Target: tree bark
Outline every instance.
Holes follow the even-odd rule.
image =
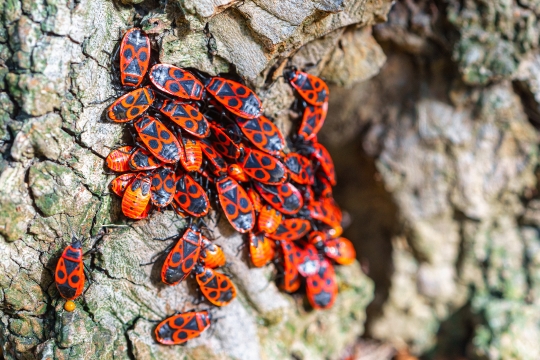
[[[403,351],[436,359],[536,359],[540,351],[539,284],[538,280],[539,258],[538,142],[540,91],[538,84],[540,62],[538,22],[540,7],[535,1],[400,1],[395,4],[386,23],[375,26],[374,35],[389,59],[378,76],[347,89],[333,88],[328,119],[322,139],[334,144],[330,149],[342,170],[337,198],[355,219],[348,235],[359,240],[359,251],[376,284],[375,299],[368,314],[368,335],[392,344]]]
[[[0,185],[0,344],[6,359],[104,359],[113,358],[274,359],[297,358],[314,359],[337,358],[363,331],[365,308],[373,295],[372,282],[362,272],[358,264],[338,269],[340,294],[332,311],[307,311],[302,296],[290,296],[278,291],[273,282],[274,267],[251,268],[245,251],[236,252],[244,240],[223,220],[213,228],[218,243],[224,248],[239,295],[232,304],[215,312],[219,320],[210,331],[184,347],[158,346],[153,336],[154,323],[177,311],[193,309],[196,289],[190,282],[170,288],[159,283],[159,260],[154,266],[142,266],[168,245],[152,239],[176,235],[186,225],[169,211],[154,214],[147,220],[131,222],[121,216],[118,198],[105,195],[111,177],[105,174],[104,158],[125,136],[124,126],[105,121],[104,110],[117,95],[113,83],[116,76],[111,57],[123,31],[138,24],[153,37],[153,49],[161,62],[196,68],[215,74],[234,68],[263,99],[265,110],[286,134],[292,126],[288,111],[294,94],[282,78],[272,78],[272,70],[288,61],[301,68],[315,64],[314,74],[323,71],[328,78],[340,83],[364,80],[377,73],[385,57],[370,33],[370,25],[385,20],[390,1],[343,0],[231,1],[225,0],[185,1],[116,1],[8,0],[0,3],[0,146],[2,151]],[[124,228],[112,228],[93,246],[97,250],[86,258],[94,282],[71,313],[66,312],[52,280],[57,258],[73,236],[94,237],[104,224],[131,224]],[[351,43],[356,50],[353,57],[339,51],[340,41]],[[344,77],[343,71],[353,64],[358,66]],[[84,243],[85,251],[92,245],[92,238]]]

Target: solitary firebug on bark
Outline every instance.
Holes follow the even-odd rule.
[[[166,345],[175,345],[182,344],[189,340],[200,336],[211,324],[211,316],[209,312],[205,310],[201,311],[195,311],[177,314],[164,320],[156,327],[155,332],[156,340],[160,343]]]

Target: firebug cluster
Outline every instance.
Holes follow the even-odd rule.
[[[329,88],[322,79],[293,68],[286,68],[284,76],[296,93],[298,108],[302,114],[301,122],[296,133],[287,140],[271,119],[264,115],[261,101],[254,91],[227,76],[211,76],[195,69],[184,69],[168,64],[152,63],[150,39],[141,29],[133,28],[126,32],[119,47],[120,82],[125,93],[113,102],[106,111],[107,118],[113,122],[126,124],[133,138],[133,144],[114,149],[106,158],[107,168],[119,174],[111,183],[111,191],[120,197],[123,215],[132,219],[145,219],[151,212],[171,208],[180,216],[188,219],[189,226],[177,238],[162,266],[161,279],[165,285],[176,285],[191,275],[195,278],[203,295],[214,306],[226,306],[236,297],[236,288],[228,276],[216,270],[226,264],[224,252],[203,233],[204,221],[212,206],[220,207],[231,226],[245,236],[253,266],[262,267],[273,261],[279,271],[276,280],[280,289],[290,294],[304,288],[309,302],[314,309],[327,309],[333,305],[338,291],[334,269],[334,264],[347,265],[354,261],[356,254],[351,242],[341,236],[342,212],[332,196],[332,187],[337,184],[332,158],[324,146],[317,141],[317,134],[323,125],[328,109]],[[198,336],[212,324],[212,316],[209,310],[193,311],[177,314],[162,321],[155,329],[156,341],[166,345],[180,344]],[[76,242],[67,247],[57,264],[56,283],[61,296],[70,301],[80,296],[84,286],[81,244]]]

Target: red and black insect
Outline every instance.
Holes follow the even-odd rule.
[[[335,223],[331,225],[334,226],[341,224],[343,217],[343,216],[342,212],[340,208],[333,198],[321,198],[321,203],[322,201],[323,206],[327,207],[331,211],[333,215],[332,216],[335,220],[334,219]]]
[[[297,240],[301,238],[308,233],[311,228],[311,224],[309,220],[298,218],[292,218],[288,219],[283,219],[277,228],[273,233],[267,235],[269,238],[277,240],[286,240],[290,241]]]
[[[306,185],[300,188],[302,195],[304,204],[308,205],[309,206],[314,200],[315,202],[315,196],[311,186],[310,185]]]
[[[262,208],[263,204],[262,203],[261,198],[257,191],[250,187],[247,191],[248,196],[253,205],[254,209],[256,212],[260,212]]]
[[[285,167],[281,162],[270,155],[260,151],[259,150],[244,148],[244,154],[238,160],[239,165],[241,166],[245,173],[253,179],[261,183],[271,185],[275,185],[283,183],[286,179],[287,172]]]
[[[177,140],[171,132],[159,121],[157,119],[150,116],[144,116],[134,124],[137,131],[142,141],[150,152],[160,160],[166,163],[175,163],[179,161],[181,148]]]
[[[284,76],[297,91],[300,96],[307,102],[312,105],[321,106],[328,101],[329,91],[327,84],[321,79],[311,74],[293,69],[289,69],[284,72]]]
[[[113,102],[109,107],[107,113],[108,119],[114,122],[119,122],[121,123],[131,121],[144,113],[153,102],[155,98],[153,90],[148,87],[142,87],[125,94]]]
[[[57,289],[62,297],[68,300],[72,300],[80,296],[83,292],[85,280],[84,271],[82,245],[81,241],[74,237],[73,236],[71,244],[65,248],[57,264],[55,274],[55,281]]]
[[[133,151],[134,147],[130,146],[124,146],[110,152],[106,159],[106,163],[109,169],[116,172],[126,172],[130,170],[129,164],[129,160]]]
[[[157,325],[155,332],[156,340],[160,343],[166,345],[175,345],[182,344],[191,339],[199,337],[211,324],[211,316],[209,312],[205,310],[201,311],[195,311],[177,314],[168,318]]]
[[[126,189],[131,183],[135,178],[138,175],[134,173],[126,173],[121,175],[120,175],[111,181],[110,185],[111,189],[112,192],[121,197],[124,195]]]
[[[332,227],[336,227],[340,226],[341,222],[341,212],[337,206],[336,207],[333,201],[327,201],[327,199],[321,199],[321,201],[312,201],[308,207],[310,216],[314,219],[322,222]]]
[[[289,171],[292,180],[299,184],[305,185],[310,184],[314,181],[313,175],[313,171],[310,160],[303,156],[296,153],[290,153],[285,157],[284,162]]]
[[[184,280],[191,272],[199,259],[203,239],[199,229],[194,225],[190,225],[169,253],[162,267],[161,278],[164,283],[170,285],[174,285]]]
[[[328,108],[328,103],[324,102],[321,106],[308,105],[304,110],[302,121],[298,130],[298,135],[307,141],[312,140],[317,134],[322,127],[327,114]]]
[[[210,132],[208,121],[200,111],[192,105],[176,101],[168,100],[164,100],[162,104],[159,106],[159,110],[175,123],[187,132],[196,137],[203,138],[209,136]]]
[[[241,182],[245,182],[249,181],[249,179],[242,168],[242,167],[237,164],[230,164],[227,169],[227,173],[229,176],[237,181]]]
[[[269,263],[274,257],[275,252],[274,245],[271,240],[267,239],[264,233],[260,233],[256,234],[253,232],[249,232],[249,241],[250,257],[252,262],[255,267],[262,267]]]
[[[245,190],[233,179],[227,176],[224,176],[216,181],[216,186],[220,203],[229,222],[238,232],[245,233],[249,231],[254,227],[255,221],[255,215],[252,204]]]
[[[162,167],[154,172],[152,176],[151,183],[151,200],[154,205],[158,207],[165,207],[169,205],[173,200],[175,194],[176,186],[176,179],[174,171],[168,167]]]
[[[277,186],[260,184],[261,183],[255,183],[255,188],[262,197],[265,200],[272,206],[284,214],[289,215],[293,215],[299,212],[303,205],[303,199],[302,195],[298,189],[290,183],[285,183]]]
[[[132,219],[138,220],[147,218],[149,214],[151,209],[152,209],[152,202],[148,202],[147,206],[146,207],[142,213],[138,216],[132,217]]]
[[[327,235],[323,232],[322,231],[314,230],[315,231],[311,231],[308,235],[308,242],[318,248],[320,248],[323,246],[323,242],[327,239]]]
[[[320,266],[318,271],[314,274],[306,278],[306,289],[307,297],[311,305],[316,309],[327,309],[332,307],[338,292],[338,289],[334,269],[332,265],[328,260],[321,258],[319,261]]]
[[[202,165],[203,160],[202,155],[201,143],[189,137],[183,136],[181,140],[183,147],[182,151],[180,153],[180,161],[183,167],[188,171],[196,171],[200,169]]]
[[[324,242],[324,254],[329,258],[330,258],[340,265],[350,265],[355,261],[356,257],[356,252],[353,245],[350,240],[342,237],[337,237],[339,238],[330,239]]]
[[[258,229],[263,232],[269,234],[275,232],[281,223],[282,219],[282,214],[271,206],[267,204],[262,207],[257,218],[258,224]]]
[[[210,123],[212,134],[214,140],[212,144],[215,150],[216,150],[222,155],[229,158],[234,159],[238,158],[240,155],[240,147],[230,138],[225,129],[215,123]]]
[[[315,246],[306,242],[301,250],[298,246],[297,255],[298,261],[297,268],[300,274],[304,277],[311,276],[318,272],[320,266],[319,255]]]
[[[330,182],[332,186],[335,186],[337,182],[336,179],[334,164],[332,159],[329,153],[325,147],[316,141],[313,145],[313,150],[310,155],[320,164],[320,167]]]
[[[151,190],[150,192],[151,184],[150,177],[144,173],[140,173],[127,188],[122,199],[122,210],[125,216],[136,219],[143,215],[149,204],[151,196]]]
[[[224,253],[222,249],[219,245],[214,244],[207,239],[203,237],[202,250],[200,256],[200,260],[205,266],[213,269],[224,266],[226,263],[226,258]]]
[[[203,85],[197,78],[187,71],[172,65],[166,64],[156,64],[151,69],[149,75],[151,81],[157,89],[173,96],[193,100],[200,100],[202,96]]]
[[[217,306],[224,306],[229,304],[236,296],[236,289],[234,285],[227,276],[201,264],[197,264],[194,269],[194,273],[196,274],[196,279],[203,295],[213,304]]]
[[[158,168],[163,166],[163,162],[158,160],[148,151],[141,147],[134,150],[129,159],[128,164],[129,169],[135,171],[150,170]]]
[[[174,197],[175,202],[180,206],[182,210],[195,217],[201,217],[207,215],[209,208],[209,201],[205,191],[192,177],[185,173],[180,172],[177,177],[176,190]]]
[[[208,160],[211,169],[214,174],[219,175],[227,173],[227,165],[225,161],[214,148],[210,142],[206,139],[200,139],[198,141],[201,147],[202,152]]]
[[[249,140],[252,143],[259,149],[265,152],[275,156],[280,154],[285,145],[285,141],[281,132],[269,119],[262,115],[255,119],[245,119],[240,117],[236,117],[236,122],[244,134]]]
[[[333,198],[332,186],[326,177],[319,172],[318,172],[316,176],[315,177],[314,188],[320,198]]]
[[[151,48],[149,38],[141,29],[134,28],[127,31],[122,40],[120,47],[120,63],[121,83],[126,86],[136,87],[140,85],[149,67],[150,55]]]
[[[258,118],[262,113],[262,104],[259,98],[252,90],[241,84],[234,81],[219,77],[213,77],[210,81],[206,88],[209,93],[230,112],[236,115],[248,119]]]
[[[281,261],[281,267],[282,275],[278,283],[278,287],[284,291],[291,293],[297,290],[300,286],[300,279],[299,274],[297,268],[297,259],[295,256],[296,246],[292,242],[286,241],[280,241],[279,243],[281,250],[282,254]]]

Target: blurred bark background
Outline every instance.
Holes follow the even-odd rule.
[[[539,26],[540,6],[536,1],[428,0],[399,0],[393,5],[387,0],[179,0],[175,1],[45,0],[6,0],[0,3],[0,172],[0,341],[5,359],[187,358],[192,359],[339,359],[348,355],[360,359],[389,359],[395,350],[434,359],[537,359],[540,352],[540,198],[537,187],[540,76]],[[66,313],[53,283],[53,270],[61,250],[69,243],[72,231],[81,236],[95,235],[102,225],[127,223],[119,209],[119,199],[105,195],[111,177],[104,174],[103,160],[113,146],[125,140],[123,126],[106,121],[102,113],[115,96],[111,56],[123,31],[138,24],[153,37],[153,47],[161,62],[200,69],[214,74],[233,69],[263,98],[265,110],[286,134],[294,124],[288,111],[294,95],[282,78],[275,79],[273,70],[288,62],[322,76],[332,85],[329,116],[319,138],[332,152],[338,171],[337,201],[350,214],[351,224],[344,234],[356,243],[360,263],[338,269],[340,293],[332,311],[309,311],[302,297],[280,293],[272,282],[274,268],[252,269],[245,251],[236,251],[244,240],[223,221],[215,226],[216,242],[224,247],[239,294],[237,301],[215,313],[220,319],[209,332],[184,347],[159,347],[152,338],[155,322],[174,312],[194,308],[195,286],[190,282],[172,288],[159,284],[159,261],[153,266],[139,267],[168,245],[152,239],[176,234],[185,224],[169,212],[157,214],[128,228],[110,229],[87,260],[95,281],[73,313]]]

